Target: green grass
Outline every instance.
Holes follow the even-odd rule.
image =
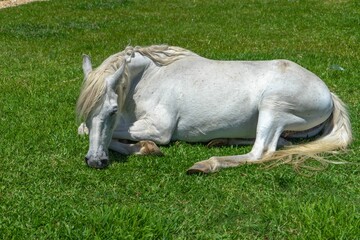
[[[357,239],[360,235],[360,165],[333,165],[309,178],[296,173],[287,165],[268,170],[254,165],[225,170],[208,176],[187,176],[184,171],[195,162],[216,155],[240,154],[249,151],[251,147],[232,147],[209,149],[199,144],[175,143],[161,148],[166,157],[126,157],[112,153],[113,164],[107,169],[99,171],[86,167],[83,158],[87,151],[88,140],[77,136],[77,125],[74,110],[82,79],[81,60],[83,53],[90,54],[96,66],[109,55],[122,50],[129,44],[143,46],[163,43],[185,47],[208,58],[221,59],[247,59],[254,60],[280,58],[293,60],[317,74],[348,104],[355,138],[349,152],[340,157],[345,160],[358,163],[360,155],[358,137],[360,121],[359,117],[360,33],[360,3],[355,0],[302,1],[298,0],[231,0],[227,1],[183,0],[163,1],[117,0],[55,1],[37,2],[0,11],[0,239]]]

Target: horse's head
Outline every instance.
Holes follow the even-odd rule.
[[[89,94],[89,96],[81,96],[96,99],[88,99],[82,100],[83,102],[88,101],[96,101],[96,102],[86,115],[86,125],[89,131],[89,149],[85,159],[86,163],[90,166],[96,168],[103,168],[109,166],[108,147],[112,138],[113,131],[116,125],[119,107],[118,102],[117,88],[124,71],[125,65],[125,60],[114,73],[105,77],[103,83],[102,90],[100,96]],[[91,62],[89,56],[84,56],[83,61],[83,69],[85,77],[85,81],[92,81],[91,77],[89,77],[92,70]],[[87,83],[94,86],[89,87],[96,88],[95,83]]]
[[[162,66],[167,65],[186,56],[194,55],[195,54],[181,48],[164,46],[154,46],[146,48],[135,47],[135,48],[129,46],[123,51],[113,55],[108,58],[97,68],[93,70],[90,58],[84,54],[83,61],[83,68],[85,79],[77,104],[77,110],[78,116],[84,120],[89,133],[89,149],[85,159],[88,165],[95,168],[103,168],[109,165],[108,148],[111,142],[114,128],[116,127],[117,121],[124,106],[126,97],[130,88],[132,79],[140,79],[145,70],[151,69],[151,61],[154,65]]]

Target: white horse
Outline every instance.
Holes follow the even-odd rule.
[[[171,141],[208,142],[210,146],[225,144],[239,145],[244,144],[254,144],[250,152],[242,155],[214,157],[197,163],[188,169],[188,173],[210,173],[226,167],[233,167],[247,163],[260,163],[276,159],[294,159],[293,156],[303,156],[316,158],[317,154],[347,147],[352,139],[351,126],[345,106],[335,94],[331,93],[325,84],[317,76],[293,62],[286,60],[258,61],[218,61],[206,59],[186,49],[161,45],[146,47],[128,47],[123,51],[108,57],[96,70],[92,69],[90,58],[84,54],[83,67],[85,78],[77,104],[77,114],[86,121],[79,128],[80,133],[89,131],[90,147],[85,159],[90,167],[103,168],[109,165],[108,148],[123,154],[162,154],[156,144],[167,144]],[[290,145],[288,140],[300,138],[311,138],[318,136],[315,140],[299,145],[293,145],[277,151],[278,146]]]

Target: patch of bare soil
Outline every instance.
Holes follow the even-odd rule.
[[[42,1],[40,0],[0,0],[0,9],[3,8],[9,7],[13,7],[24,4],[36,1]]]

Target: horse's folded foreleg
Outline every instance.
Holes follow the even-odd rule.
[[[177,122],[173,120],[164,113],[162,117],[154,116],[155,117],[150,116],[136,121],[124,128],[123,126],[119,126],[120,128],[114,130],[113,135],[113,139],[125,139],[135,141],[150,140],[158,144],[167,144],[170,142],[175,124]]]
[[[130,144],[122,143],[115,139],[113,139],[109,145],[109,149],[125,155],[129,155],[133,154],[138,155],[154,155],[161,156],[163,155],[159,148],[154,142],[150,141],[138,141],[140,142],[134,144]]]

